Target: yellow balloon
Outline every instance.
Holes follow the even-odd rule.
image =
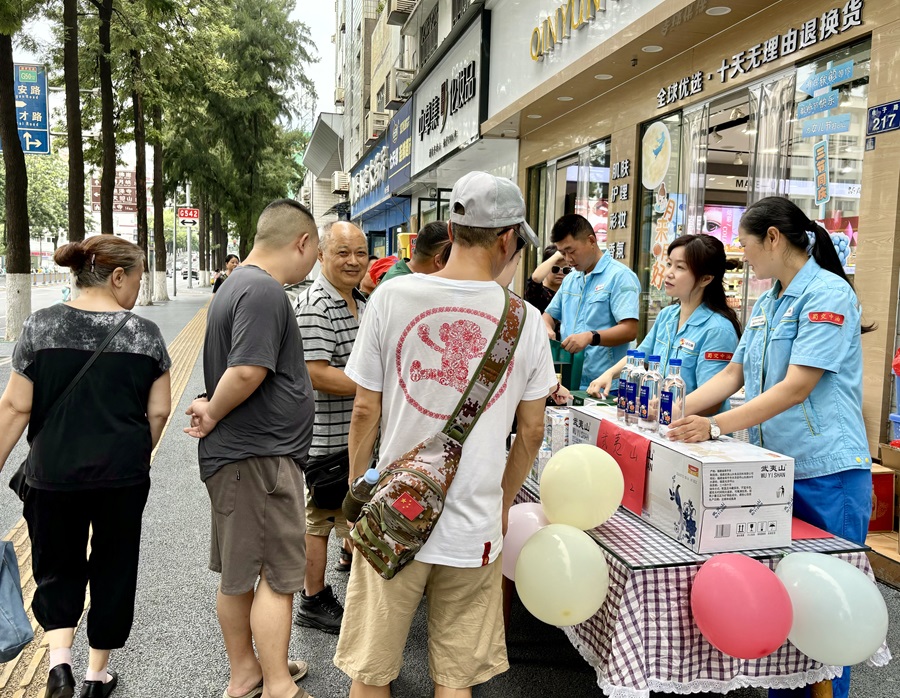
[[[585,533],[573,527],[560,524],[551,524],[530,536],[520,552],[515,571],[516,589],[524,605],[535,617],[551,625],[566,626],[578,624],[592,617],[600,608],[606,599],[609,583],[608,565],[599,545]]]
[[[585,444],[576,444],[562,449],[549,460],[541,476],[540,487],[540,499],[544,513],[550,522],[570,525],[582,530],[593,529],[609,519],[621,503],[624,495],[624,480],[620,467],[610,455],[598,447]]]

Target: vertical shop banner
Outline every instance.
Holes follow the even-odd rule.
[[[416,90],[413,100],[413,118],[415,130],[415,143],[412,149],[412,176],[416,175],[454,152],[479,138],[482,113],[482,92],[485,87],[482,83],[483,16],[472,24]]]
[[[373,148],[360,162],[351,174],[350,196],[351,208],[351,218],[356,219],[363,213],[389,197],[388,180],[388,148],[383,135]]]
[[[826,203],[830,200],[829,187],[829,170],[828,141],[826,139],[814,144],[813,148],[815,172],[815,205],[820,206]]]
[[[409,99],[391,120],[389,128],[389,144],[388,186],[391,193],[395,194],[410,181],[413,139],[412,117],[413,111],[413,100]]]

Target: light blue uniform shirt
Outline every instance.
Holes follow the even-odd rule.
[[[662,309],[651,329],[638,348],[648,356],[657,355],[661,357],[660,370],[664,376],[667,372],[669,359],[682,359],[681,376],[685,382],[687,393],[692,392],[726,367],[732,359],[739,340],[736,330],[730,321],[704,304],[695,309],[679,331],[680,305],[674,304]]]
[[[870,469],[870,458],[862,410],[862,360],[859,305],[855,293],[843,279],[823,269],[810,257],[779,298],[780,282],[762,295],[757,302],[732,362],[743,364],[746,397],[748,401],[783,380],[790,364],[824,369],[824,373],[807,399],[749,430],[751,443],[793,457],[795,461],[795,480],[818,477],[852,469]]]
[[[572,334],[594,330],[602,332],[627,319],[637,319],[639,315],[639,298],[641,289],[638,277],[627,267],[604,253],[590,273],[572,272],[565,277],[560,288],[545,311],[561,324],[560,335],[561,340]],[[628,343],[613,347],[603,346],[588,346],[585,351],[580,389],[584,390],[596,378],[626,355]],[[617,379],[611,388],[616,389]]]

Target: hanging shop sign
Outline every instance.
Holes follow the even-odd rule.
[[[815,182],[815,203],[817,207],[826,203],[830,200],[829,189],[829,170],[828,141],[825,139],[813,145],[813,151],[815,171],[816,175]]]
[[[785,32],[758,43],[723,59],[720,67],[713,72],[694,73],[659,89],[657,96],[657,108],[665,108],[703,90],[702,82],[715,80],[717,73],[719,84],[723,84],[780,59],[815,47],[861,25],[863,21],[864,0],[848,0],[841,6],[835,7],[802,23],[799,27],[792,27]],[[818,91],[852,78],[853,65],[852,61],[811,76],[799,89],[811,95]]]
[[[801,138],[806,138],[831,135],[848,132],[851,127],[851,114],[844,114],[838,116],[804,120],[802,124]]]
[[[415,175],[459,149],[478,139],[482,117],[481,96],[483,88],[482,71],[483,17],[479,17],[469,28],[417,89],[412,102],[415,144],[412,148],[412,175]]]
[[[350,196],[351,208],[351,217],[356,218],[373,206],[381,202],[390,195],[388,184],[388,147],[383,136],[374,147],[360,162],[351,174]]]
[[[410,175],[413,139],[412,116],[413,100],[408,100],[392,119],[388,129],[388,149],[389,154],[388,173],[388,185],[390,192],[395,193],[410,181]]]
[[[838,108],[840,93],[836,90],[830,90],[827,93],[804,101],[797,105],[797,118],[802,119],[818,113]]]

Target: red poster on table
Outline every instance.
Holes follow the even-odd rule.
[[[612,456],[620,466],[624,477],[625,489],[622,505],[637,515],[641,516],[644,498],[646,474],[650,441],[639,434],[620,427],[612,421],[605,419],[600,423],[597,445]]]

